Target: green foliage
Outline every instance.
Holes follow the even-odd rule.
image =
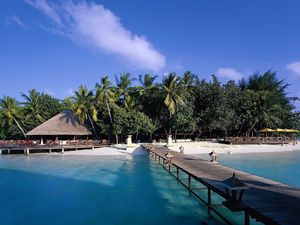
[[[184,94],[181,87],[180,86],[180,78],[174,73],[170,73],[168,76],[164,77],[162,85],[165,93],[165,97],[164,102],[165,105],[168,109],[171,115],[175,114],[176,111],[178,107],[184,103]]]
[[[40,106],[42,118],[44,118],[45,121],[51,118],[59,113],[65,109],[64,105],[57,99],[47,94],[42,93],[40,96],[39,101],[40,99]],[[71,108],[66,108],[69,109]]]
[[[172,130],[176,132],[183,133],[185,132],[192,133],[195,131],[196,131],[198,122],[199,122],[197,117],[195,117],[194,105],[190,103],[188,103],[184,106],[180,107],[179,108],[177,112],[173,117]]]
[[[26,137],[25,132],[22,127],[19,121],[23,117],[22,114],[21,107],[20,109],[19,104],[16,100],[16,99],[6,96],[4,96],[0,101],[0,113],[2,121],[1,123],[2,129],[6,129],[12,126],[13,125],[17,125],[18,129],[22,132],[23,136]]]
[[[259,129],[266,128],[289,128],[300,129],[300,114],[292,103],[300,99],[296,97],[288,97],[286,92],[289,85],[283,80],[278,79],[275,72],[269,71],[262,74],[256,73],[241,81],[237,84],[233,81],[222,84],[214,74],[211,81],[200,80],[197,76],[188,71],[181,77],[172,72],[163,78],[162,83],[155,83],[156,75],[147,74],[138,76],[139,85],[133,86],[134,79],[130,74],[125,73],[116,78],[116,86],[106,77],[102,77],[100,84],[96,84],[94,92],[81,85],[74,95],[61,101],[46,94],[31,90],[26,94],[20,93],[25,102],[19,104],[14,98],[4,97],[0,100],[0,138],[20,138],[26,134],[24,130],[28,131],[65,109],[72,109],[82,123],[89,124],[95,135],[100,135],[112,139],[112,135],[118,143],[118,136],[124,137],[128,134],[140,135],[159,134],[184,134],[203,134],[207,136],[224,135],[249,135]]]
[[[114,122],[112,128],[112,133],[116,135],[125,134],[123,135],[130,134],[153,133],[156,129],[155,125],[150,118],[143,113],[141,112],[133,111],[129,111],[124,108],[118,107],[113,107],[112,111],[113,119]]]
[[[95,98],[93,92],[89,90],[85,87],[84,86],[80,86],[78,90],[74,92],[74,94],[73,101],[71,105],[71,109],[74,113],[75,115],[79,117],[79,122],[82,124],[86,122],[87,121],[89,122],[92,128],[94,134],[97,139],[98,137],[97,132],[95,127],[93,121],[97,121],[97,110],[95,104]]]
[[[27,91],[30,93],[27,95],[21,92],[21,96],[25,99],[25,102],[22,104],[25,106],[23,110],[26,116],[32,116],[40,122],[45,122],[45,120],[42,115],[41,102],[42,102],[40,98],[41,98],[41,95],[34,89]]]

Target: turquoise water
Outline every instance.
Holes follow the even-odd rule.
[[[41,156],[5,155],[0,157],[0,211],[1,225],[10,225],[21,224],[26,225],[95,224],[113,225],[118,224],[134,224],[138,225],[149,224],[170,224],[175,225],[184,224],[221,224],[214,218],[208,216],[206,208],[181,185],[154,161],[145,156],[134,157],[124,156],[105,157],[53,156]]]
[[[219,154],[217,161],[221,164],[240,170],[253,174],[267,178],[287,184],[298,187],[300,188],[300,151],[290,151],[292,152],[269,153],[254,153],[232,154],[234,155],[226,154]],[[199,156],[200,158],[209,159],[208,154],[200,154]]]

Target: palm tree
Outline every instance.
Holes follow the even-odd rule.
[[[78,91],[74,91],[73,103],[71,104],[71,108],[75,115],[79,116],[79,120],[80,124],[82,124],[87,120],[88,120],[93,130],[94,135],[98,140],[98,137],[93,121],[97,121],[97,112],[96,108],[94,104],[95,103],[95,99],[92,91],[89,91],[86,87],[82,86],[80,86]]]
[[[165,93],[164,105],[168,108],[169,114],[169,136],[171,133],[171,121],[172,115],[173,115],[177,112],[178,107],[184,103],[184,94],[182,93],[182,89],[180,85],[180,78],[174,73],[170,73],[168,76],[163,79],[163,84],[162,82],[163,88],[163,90]]]
[[[194,86],[198,80],[197,76],[189,71],[185,72],[181,80],[182,85],[186,88],[190,88]]]
[[[109,78],[106,76],[101,79],[101,84],[96,83],[96,100],[98,104],[100,104],[104,105],[107,110],[109,117],[111,125],[112,127],[113,125],[113,118],[112,118],[110,105],[117,105],[115,104],[116,100],[116,94],[113,90]],[[116,135],[116,143],[118,143],[118,135]]]
[[[25,105],[25,113],[34,117],[40,122],[42,123],[46,121],[45,120],[41,114],[40,105],[40,94],[34,89],[27,91],[30,93],[27,95],[21,92],[21,96],[27,101],[23,103],[21,103]]]
[[[135,79],[130,77],[132,76],[128,73],[124,73],[120,75],[120,77],[119,79],[116,75],[115,77],[117,86],[117,92],[119,96],[119,98],[121,102],[121,104],[125,105],[125,100],[127,96],[128,96],[130,91],[130,87],[132,83],[133,79],[134,81]]]
[[[136,97],[133,95],[127,95],[127,98],[126,96],[124,107],[129,111],[139,111],[141,108],[141,104],[138,102],[137,97]]]
[[[14,123],[16,124],[26,139],[26,135],[18,120],[20,116],[20,112],[19,110],[18,103],[16,100],[16,99],[6,96],[4,96],[0,101],[0,113],[3,120],[3,123],[7,124],[10,126]]]
[[[150,74],[145,74],[144,76],[140,75],[139,77],[139,81],[140,85],[138,86],[137,86],[139,101],[142,107],[142,111],[153,119],[157,119],[159,115],[160,110],[161,106],[160,104],[162,96],[161,97],[161,93],[159,90],[159,85],[155,83],[154,82],[157,77],[156,75],[154,76]]]
[[[260,128],[267,127],[274,128],[278,126],[282,125],[282,121],[279,117],[280,113],[284,110],[277,102],[277,97],[274,93],[267,90],[264,91],[258,91],[257,94],[258,98],[257,96],[256,106],[252,116],[252,124],[251,128],[247,131],[247,136],[249,136],[252,129],[254,129],[255,125],[258,124],[260,125]]]
[[[157,88],[157,87],[154,83],[154,81],[157,77],[157,75],[153,76],[150,74],[145,74],[144,76],[140,75],[139,76],[139,81],[141,85],[139,88],[140,90],[140,94],[146,96],[148,96],[152,94],[153,90]]]
[[[239,85],[242,90],[250,90],[255,92],[256,97],[254,101],[255,106],[253,111],[252,109],[250,120],[251,120],[251,125],[246,134],[248,136],[257,124],[259,128],[263,128],[263,126],[274,128],[277,126],[282,125],[282,118],[289,114],[293,107],[291,104],[290,100],[286,95],[285,91],[289,85],[283,80],[278,80],[275,72],[268,71],[262,74],[256,73],[252,75],[246,80],[242,80]]]

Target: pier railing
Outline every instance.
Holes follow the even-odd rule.
[[[284,137],[226,137],[224,141],[230,144],[287,144],[291,143],[293,144],[297,144],[297,142],[296,138],[290,137],[286,137],[282,136]]]
[[[102,140],[64,140],[56,141],[48,140],[44,143],[42,145],[40,141],[28,140],[0,140],[0,147],[7,147],[11,146],[28,147],[48,146],[60,146],[87,145],[88,145],[109,144],[108,140],[104,139],[100,139]]]

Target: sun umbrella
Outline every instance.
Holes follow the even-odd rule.
[[[300,131],[295,129],[290,129],[290,132],[295,133],[299,133]]]
[[[263,133],[267,132],[275,132],[275,130],[267,128],[263,129],[258,131]]]

